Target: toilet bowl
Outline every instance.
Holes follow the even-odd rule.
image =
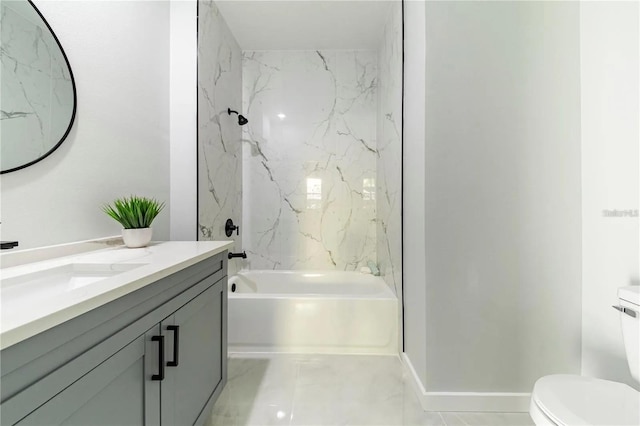
[[[640,392],[625,384],[601,379],[572,375],[558,374],[542,377],[536,382],[533,389],[529,413],[537,426],[564,426],[605,425],[609,426],[640,425]],[[632,376],[635,380],[639,380],[640,358],[639,354],[640,348],[640,285],[620,288],[618,294],[620,305],[615,307],[620,311],[620,318],[627,358]]]

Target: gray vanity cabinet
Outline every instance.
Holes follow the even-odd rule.
[[[146,373],[158,368],[154,364],[158,357],[158,344],[152,341],[152,336],[158,335],[160,326],[156,326],[120,350],[84,376],[19,422],[18,425],[75,425],[79,426],[94,425],[108,426],[119,425],[142,425],[150,426],[159,425],[160,381],[145,380]]]
[[[226,296],[221,286],[213,286],[163,321],[161,325],[167,342],[165,346],[166,352],[165,358],[167,365],[164,379],[161,383],[161,408],[163,421],[171,425],[195,425],[199,418],[209,414],[201,412],[216,390],[221,388],[218,384],[222,382],[226,361],[226,353],[222,353],[219,342],[223,341],[223,318],[226,314]]]
[[[143,425],[148,426],[169,425],[202,425],[207,419],[213,405],[226,383],[227,343],[226,328],[227,306],[226,251],[143,288],[136,294],[128,295],[24,342],[2,351],[2,385],[3,399],[0,406],[1,425]]]

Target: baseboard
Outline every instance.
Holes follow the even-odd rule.
[[[249,354],[253,353],[262,354],[311,354],[334,355],[361,355],[384,356],[398,356],[398,352],[394,344],[387,347],[351,347],[345,346],[341,347],[335,346],[277,346],[240,345],[228,344],[228,352],[235,354]]]
[[[528,412],[531,395],[530,393],[475,392],[427,392],[418,376],[409,358],[406,353],[402,353],[402,359],[405,370],[410,377],[417,395],[422,407],[426,411],[449,411],[462,412],[466,411],[475,412]]]

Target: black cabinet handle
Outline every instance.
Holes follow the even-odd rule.
[[[164,336],[152,336],[152,341],[159,341],[159,353],[158,366],[159,374],[152,375],[152,380],[158,381],[162,381],[164,378]]]
[[[166,330],[173,331],[173,338],[174,336],[173,345],[173,361],[169,361],[166,365],[172,367],[177,367],[179,363],[179,326],[175,325],[169,325]]]

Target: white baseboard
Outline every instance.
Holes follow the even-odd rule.
[[[462,412],[466,411],[475,412],[528,412],[531,395],[530,393],[477,392],[427,392],[417,374],[409,358],[406,353],[402,353],[402,361],[407,373],[410,375],[415,390],[422,407],[426,411],[447,411]]]

